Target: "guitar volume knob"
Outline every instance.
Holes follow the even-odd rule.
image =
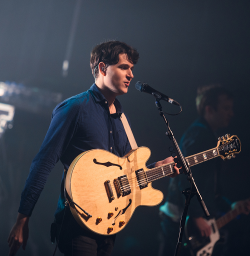
[[[108,230],[107,231],[109,235],[113,230],[113,227],[108,227]]]
[[[121,227],[125,225],[125,221],[120,221],[119,223],[119,227]]]
[[[96,224],[99,224],[102,220],[101,216],[100,218],[99,216],[96,220]]]
[[[108,215],[108,219],[110,219],[114,214],[111,212],[109,212]]]

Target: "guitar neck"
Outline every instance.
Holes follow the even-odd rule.
[[[171,163],[158,167],[153,168],[147,171],[146,172],[148,182],[152,182],[156,180],[170,175],[174,173],[174,169],[175,162],[171,162]],[[216,147],[214,148],[185,158],[187,163],[189,166],[190,167],[217,157],[219,156],[219,154],[217,149]]]
[[[222,228],[224,226],[235,218],[240,214],[243,212],[242,206],[240,207],[239,207],[233,210],[231,210],[227,213],[218,219],[216,220],[216,224],[218,229]]]

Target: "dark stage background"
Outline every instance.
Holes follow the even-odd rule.
[[[213,1],[159,1],[133,0],[122,1],[116,0],[103,1],[63,0],[23,1],[12,0],[6,1],[0,0],[0,82],[12,81],[41,92],[60,93],[62,100],[88,89],[94,81],[89,66],[89,53],[96,44],[109,39],[115,39],[124,41],[138,49],[141,57],[133,72],[135,76],[127,95],[120,98],[126,113],[130,116],[133,131],[139,145],[150,147],[152,154],[149,163],[169,156],[168,148],[169,142],[165,134],[166,128],[154,104],[154,99],[149,95],[138,92],[134,87],[136,80],[146,82],[156,89],[176,99],[183,107],[183,112],[179,116],[169,117],[170,124],[178,142],[184,131],[196,117],[195,100],[197,86],[213,83],[221,83],[232,91],[235,97],[235,114],[232,124],[225,132],[238,135],[242,142],[242,153],[232,160],[225,162],[223,187],[224,193],[232,200],[246,199],[250,196],[248,154],[250,141],[248,133],[249,121],[250,69],[250,2],[229,0]],[[50,122],[51,112],[56,103],[52,103],[50,107],[37,109],[31,104],[25,108],[25,102],[30,101],[25,99],[16,108],[12,129],[7,129],[0,139],[0,156],[0,241],[1,255],[8,255],[7,237],[16,217],[21,193],[33,158],[38,151]],[[58,198],[63,166],[59,162],[52,172],[30,220],[30,235],[26,252],[20,251],[17,255],[52,255],[54,247],[49,240],[49,231]],[[139,207],[127,227],[117,235],[117,241],[112,255],[142,255],[146,256],[157,255],[159,223],[158,206],[153,207]],[[250,231],[250,217],[243,216],[228,225],[232,233],[231,255],[249,255]],[[165,178],[152,184],[166,194],[169,180]],[[65,59],[69,61],[68,71],[62,72],[62,64]],[[170,104],[163,103],[164,111],[176,111]]]

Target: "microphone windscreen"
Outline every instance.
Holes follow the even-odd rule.
[[[140,91],[142,91],[143,87],[143,83],[139,81],[137,81],[135,85],[135,88]]]

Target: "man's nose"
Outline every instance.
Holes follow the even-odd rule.
[[[131,79],[135,78],[134,77],[132,70],[129,70],[127,76]]]

